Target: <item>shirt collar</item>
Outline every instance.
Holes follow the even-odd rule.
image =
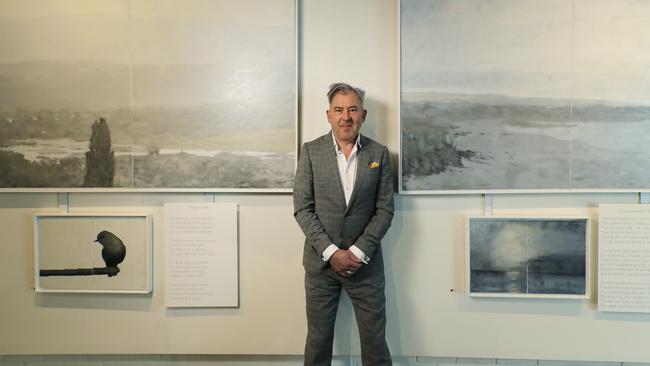
[[[340,150],[339,146],[334,136],[334,134],[332,130],[331,135],[333,140],[334,148],[335,146],[335,151],[339,152]],[[361,146],[360,138],[361,134],[359,133],[357,136],[357,138],[355,144],[358,150],[361,149],[362,145]]]

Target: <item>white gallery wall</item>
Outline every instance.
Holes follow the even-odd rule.
[[[0,193],[0,259],[3,274],[0,278],[0,354],[244,354],[301,355],[305,334],[302,256],[303,237],[292,217],[292,200],[289,194],[117,193]],[[388,341],[394,355],[617,361],[650,361],[650,349],[646,346],[650,325],[650,315],[601,313],[596,310],[596,276],[597,206],[602,203],[637,203],[637,193],[493,194],[488,201],[493,215],[585,215],[591,218],[591,300],[471,299],[464,294],[464,255],[465,216],[483,214],[486,200],[482,195],[396,196],[396,216],[384,243],[387,286]],[[331,82],[344,81],[363,87],[367,92],[368,117],[363,133],[387,144],[396,163],[399,149],[399,117],[398,2],[394,0],[299,0],[299,137],[301,144],[327,132],[325,91]],[[70,212],[151,212],[154,217],[154,293],[147,295],[79,294],[36,294],[33,289],[32,214],[39,212],[58,212],[66,198]],[[164,301],[163,204],[169,202],[213,202],[239,203],[239,309],[166,309]],[[344,297],[337,324],[336,354],[358,354],[358,343],[350,302]]]

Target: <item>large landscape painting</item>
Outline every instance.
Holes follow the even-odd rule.
[[[637,190],[650,188],[650,169],[644,168],[650,160],[650,55],[649,22],[650,2],[607,0],[555,0],[543,1],[474,0],[432,1],[401,0],[401,158],[400,191],[407,193],[485,192],[517,189],[546,190],[552,189],[597,190],[620,189]]]
[[[239,190],[291,190],[296,151],[295,5],[293,0],[200,1],[196,0],[54,0],[45,2],[34,0],[10,0],[0,2],[0,140],[0,189],[83,188]]]

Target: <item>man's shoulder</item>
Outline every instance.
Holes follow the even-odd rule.
[[[315,139],[304,143],[305,148],[312,148],[316,147],[325,146],[323,147],[333,146],[333,141],[332,139],[331,132],[328,132],[328,133],[319,137]]]
[[[369,149],[373,149],[383,150],[388,148],[383,144],[376,141],[362,134],[360,139],[360,143],[362,147],[362,149],[368,148]]]

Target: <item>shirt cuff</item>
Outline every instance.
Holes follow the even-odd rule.
[[[368,263],[370,259],[368,256],[366,256],[364,252],[356,246],[354,245],[353,245],[349,248],[352,253],[360,259],[362,263],[367,264],[369,264]]]
[[[322,260],[326,262],[329,261],[330,257],[340,248],[334,244],[330,244],[324,251],[322,255]]]

